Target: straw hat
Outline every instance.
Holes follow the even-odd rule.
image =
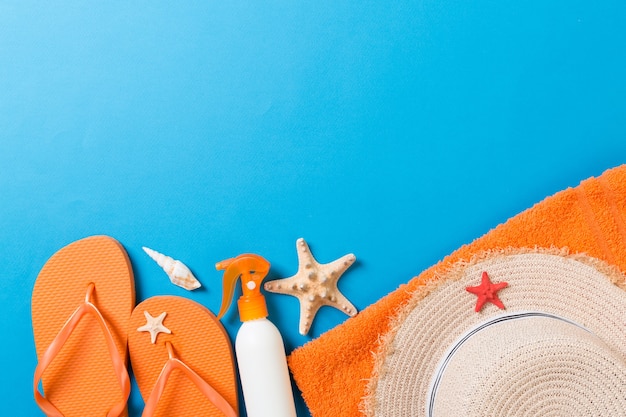
[[[459,263],[442,275],[416,290],[397,315],[376,356],[373,377],[369,380],[368,395],[364,402],[366,415],[392,417],[445,416],[626,416],[626,280],[619,270],[598,259],[583,255],[568,255],[563,251],[539,249],[510,249],[505,251],[480,254],[468,263]]]

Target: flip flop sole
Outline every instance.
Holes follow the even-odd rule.
[[[133,310],[128,331],[129,349],[133,371],[143,398],[147,401],[163,368],[169,357],[165,343],[170,342],[176,357],[186,364],[217,391],[237,411],[238,394],[233,352],[227,333],[211,311],[196,302],[185,298],[173,296],[156,296],[143,301]],[[176,371],[171,374],[157,407],[155,416],[220,416],[224,416],[196,387],[182,372]],[[172,334],[158,333],[153,345],[150,333],[136,330],[147,323],[145,311],[153,317],[166,313],[162,323]]]
[[[95,286],[91,301],[102,314],[113,337],[119,353],[127,361],[127,346],[126,330],[134,304],[135,296],[132,267],[125,251],[120,243],[108,236],[92,236],[72,243],[56,252],[45,264],[38,275],[32,294],[32,322],[37,354],[39,360],[52,341],[78,306],[84,302],[89,284],[94,282]],[[106,415],[107,411],[122,400],[122,394],[101,329],[94,317],[86,315],[79,323],[73,333],[42,376],[43,394],[67,417],[82,417],[90,415]]]

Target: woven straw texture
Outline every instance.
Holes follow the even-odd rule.
[[[626,363],[595,335],[575,325],[556,318],[546,317],[522,317],[498,322],[481,329],[460,345],[445,368],[438,385],[430,392],[433,399],[432,416],[618,416],[626,414]]]
[[[477,377],[479,389],[473,393],[477,398],[490,399],[489,387],[497,381],[495,393],[506,406],[498,410],[480,408],[486,404],[471,404],[461,411],[454,409],[447,414],[444,407],[434,408],[434,415],[586,415],[626,415],[625,399],[626,329],[626,301],[623,275],[598,260],[580,255],[573,257],[554,253],[521,251],[521,253],[493,254],[473,263],[461,265],[416,291],[407,305],[399,313],[390,333],[386,336],[376,359],[374,375],[370,382],[366,410],[370,416],[408,417],[426,415],[431,386],[438,367],[450,348],[470,329],[503,314],[533,311],[551,314],[576,323],[593,333],[593,343],[577,346],[575,337],[546,347],[548,352],[570,346],[574,362],[580,361],[580,375],[573,377],[559,374],[558,362],[537,362],[537,352],[530,356],[521,351],[506,353],[512,369],[525,367],[517,362],[526,357],[532,365],[545,365],[545,369],[535,371],[539,374],[546,373],[566,386],[560,393],[552,392],[554,379],[541,386],[546,390],[522,390],[515,380],[525,375],[506,374],[509,365],[500,373],[494,371],[490,378]],[[498,294],[506,308],[504,312],[488,302],[479,313],[474,312],[476,297],[464,289],[478,284],[483,271],[487,272],[493,282],[507,281],[509,285]],[[441,390],[460,402],[472,399],[454,389],[449,373]],[[533,414],[536,408],[517,408],[531,403],[546,405],[545,413]],[[604,385],[588,391],[590,382],[603,381],[603,371],[617,376],[605,378]],[[482,355],[493,353],[488,344],[476,347]],[[608,401],[615,391],[618,398],[607,404],[593,404],[597,400]],[[472,361],[469,353],[470,362],[463,363],[468,369],[480,365]],[[588,349],[590,357],[583,360],[580,353]],[[569,324],[568,330],[577,334],[577,327]],[[565,401],[574,395],[579,401]],[[521,350],[529,347],[520,343]],[[604,407],[613,412],[604,412]],[[578,389],[582,395],[575,395]]]
[[[186,298],[171,296],[158,296],[149,298],[138,305],[133,312],[128,329],[129,349],[134,374],[144,401],[148,399],[159,375],[168,359],[168,354],[165,342],[171,342],[176,357],[186,364],[225,398],[234,409],[238,411],[237,396],[237,384],[233,354],[229,338],[223,327],[210,310],[199,304]],[[155,416],[195,417],[199,416],[216,417],[224,416],[197,388],[182,372],[176,370],[171,375],[155,412]],[[146,324],[145,311],[155,318],[166,311],[163,325],[170,330],[172,334],[158,333],[155,345],[151,343],[150,334],[146,332],[137,332],[138,328]]]
[[[84,302],[89,283],[96,283],[92,301],[102,314],[115,340],[119,353],[127,359],[126,330],[135,299],[133,275],[129,259],[123,247],[114,239],[104,236],[93,236],[72,243],[56,252],[46,263],[38,275],[32,294],[32,321],[37,354],[40,358],[73,312]],[[101,328],[94,318],[89,315],[83,318],[67,342],[42,376],[43,394],[67,417],[103,415],[123,398]]]

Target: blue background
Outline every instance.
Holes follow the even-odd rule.
[[[30,320],[30,297],[35,278],[48,257],[67,243],[96,233],[118,238],[128,251],[135,273],[138,301],[160,294],[183,295],[217,311],[220,305],[222,273],[214,270],[214,262],[246,252],[259,253],[273,263],[269,279],[287,277],[297,272],[296,238],[305,237],[318,261],[324,264],[352,251],[358,258],[338,284],[360,311],[457,248],[551,194],[626,161],[626,3],[619,1],[451,1],[179,2],[43,2],[4,0],[0,5],[0,260],[0,315],[2,322],[0,403],[15,415],[40,415],[31,391],[36,358]],[[280,327],[288,352],[343,322],[346,315],[327,307],[319,311],[308,337],[298,335],[298,300],[269,293],[270,318]],[[170,284],[164,273],[140,249],[145,245],[185,262],[204,285],[192,294]],[[131,417],[140,415],[143,404],[135,385],[129,405]],[[235,308],[223,320],[232,339],[239,325]],[[296,391],[299,417],[309,415]]]

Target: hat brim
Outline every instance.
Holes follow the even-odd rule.
[[[375,416],[428,415],[434,379],[443,360],[449,355],[449,351],[470,330],[498,317],[522,313],[534,312],[562,318],[587,330],[604,343],[611,354],[626,364],[626,316],[625,277],[615,268],[597,259],[582,255],[566,255],[563,251],[539,249],[527,250],[512,249],[505,251],[478,255],[470,262],[457,265],[444,275],[419,288],[397,315],[391,331],[386,335],[377,354],[373,376],[370,381],[365,406],[366,415]],[[482,272],[487,272],[494,283],[507,282],[508,286],[497,293],[506,309],[487,303],[479,312],[475,312],[476,296],[466,291],[466,287],[478,285]],[[626,388],[621,386],[622,396],[626,393]]]

